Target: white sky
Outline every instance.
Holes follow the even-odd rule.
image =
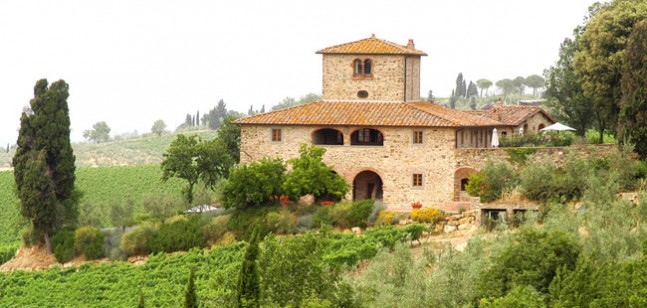
[[[287,96],[298,97],[310,92],[321,93],[321,56],[314,53],[319,49],[368,37],[373,33],[379,38],[405,45],[409,38],[415,39],[416,47],[430,55],[422,59],[421,92],[424,96],[432,88],[436,96],[448,96],[460,71],[468,81],[487,78],[494,82],[500,79],[539,74],[556,61],[559,45],[583,19],[594,0],[416,1],[361,1],[339,0],[313,1],[136,1],[132,0],[76,1],[20,1],[0,0],[0,146],[15,144],[21,111],[33,96],[33,86],[38,79],[47,78],[51,83],[62,78],[71,85],[69,102],[73,141],[82,141],[81,132],[99,121],[106,121],[114,133],[147,132],[155,120],[163,119],[171,130],[183,122],[186,113],[207,112],[222,98],[230,109],[246,112],[252,104],[256,110],[264,104],[267,109]]]

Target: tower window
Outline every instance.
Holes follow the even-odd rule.
[[[370,59],[366,59],[364,62],[364,75],[366,76],[370,76],[372,73],[372,61]]]
[[[354,76],[363,76],[363,74],[364,74],[362,61],[360,59],[356,59],[355,61],[354,59],[354,66],[353,64],[354,70]]]
[[[369,94],[368,93],[367,91],[363,90],[357,92],[357,96],[360,98],[367,98]]]

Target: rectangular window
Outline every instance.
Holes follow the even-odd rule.
[[[422,144],[423,142],[423,132],[421,131],[414,131],[413,134],[413,143],[416,144]]]
[[[413,174],[413,181],[412,183],[414,187],[421,187],[422,185],[422,174]]]
[[[273,141],[277,142],[282,140],[281,137],[282,139],[281,133],[281,129],[272,129],[272,137],[271,135],[272,141]]]

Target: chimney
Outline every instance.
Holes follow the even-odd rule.
[[[409,39],[408,41],[407,48],[412,49],[414,49],[414,45],[415,47],[413,39]]]

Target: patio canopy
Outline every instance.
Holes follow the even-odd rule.
[[[577,129],[572,128],[558,122],[542,129],[540,130],[543,131],[553,130],[556,131],[565,131],[567,130],[574,131]]]

